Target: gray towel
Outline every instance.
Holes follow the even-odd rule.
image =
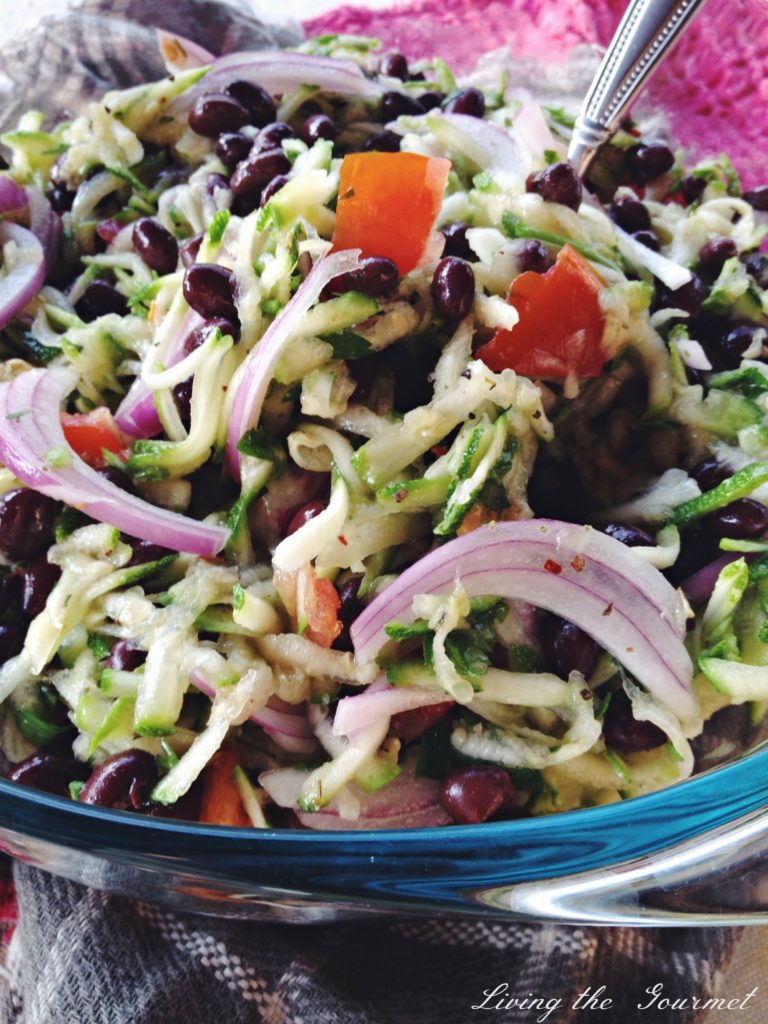
[[[14,871],[20,917],[2,971],[2,1021],[7,1024],[241,1024],[411,1024],[416,1021],[461,1024],[485,1019],[524,1024],[545,1020],[551,1023],[656,1024],[668,1020],[683,1024],[703,1021],[705,1014],[692,1010],[654,1011],[649,991],[661,984],[666,998],[716,998],[739,929],[606,929],[508,924],[491,921],[375,918],[361,923],[307,926],[253,923],[174,913],[58,879],[19,863]],[[612,1003],[600,1012],[590,998]],[[728,998],[748,994],[727,991]]]

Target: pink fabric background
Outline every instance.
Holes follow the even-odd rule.
[[[748,186],[768,183],[768,0],[709,0],[649,87],[651,97],[671,113],[677,138],[695,155],[728,152]],[[395,49],[412,58],[441,55],[457,70],[469,69],[483,52],[504,45],[521,54],[562,58],[571,46],[585,42],[607,43],[625,8],[624,0],[416,0],[382,10],[342,7],[304,23],[308,34],[331,31],[347,32],[377,36],[386,48]]]

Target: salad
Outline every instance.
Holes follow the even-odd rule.
[[[576,809],[646,793],[687,777],[695,767],[691,743],[720,708],[746,702],[757,725],[768,707],[768,256],[762,253],[768,186],[745,191],[726,155],[686,166],[684,155],[628,120],[601,153],[584,186],[565,159],[572,118],[564,108],[541,106],[501,74],[494,88],[459,85],[442,59],[412,63],[364,38],[325,35],[288,52],[210,54],[185,39],[159,34],[169,78],[104,96],[68,123],[48,127],[34,111],[0,139],[8,164],[0,173],[0,607],[0,716],[8,779],[85,803],[225,825],[365,829],[463,824]]]

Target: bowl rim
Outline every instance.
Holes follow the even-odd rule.
[[[66,797],[46,793],[0,778],[0,802],[9,809],[8,802],[64,816],[89,825],[119,828],[121,835],[145,836],[144,853],[152,855],[152,837],[184,838],[186,852],[198,843],[207,846],[211,840],[233,845],[331,847],[345,845],[367,853],[369,847],[396,841],[399,847],[414,847],[436,841],[473,846],[473,838],[490,845],[501,840],[515,840],[523,844],[537,844],[550,833],[562,831],[564,823],[572,822],[581,831],[596,831],[618,825],[639,827],[654,820],[658,825],[656,841],[649,837],[648,852],[664,848],[670,836],[663,826],[667,818],[663,812],[697,805],[704,819],[687,833],[687,839],[727,824],[767,803],[765,780],[768,776],[768,740],[764,740],[732,762],[724,763],[656,791],[609,804],[533,817],[510,819],[473,825],[461,825],[382,829],[286,829],[227,826],[156,817],[80,803]],[[13,822],[2,820],[6,816],[0,813],[0,829],[17,830]],[[614,860],[599,857],[588,865],[593,868]],[[56,842],[57,835],[43,837]],[[679,827],[673,839],[680,840]],[[30,834],[22,828],[20,835]]]

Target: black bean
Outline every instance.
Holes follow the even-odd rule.
[[[90,322],[100,317],[111,313],[123,316],[128,314],[128,306],[126,298],[112,285],[102,280],[94,280],[87,285],[82,295],[76,302],[74,307],[77,314],[83,321]]]
[[[130,494],[135,494],[137,493],[131,478],[127,473],[114,466],[106,466],[97,470],[98,474],[115,486],[116,486]]]
[[[700,200],[706,188],[707,183],[705,179],[701,177],[695,177],[690,175],[683,178],[680,185],[682,195],[687,205],[690,205]]]
[[[421,115],[424,111],[418,100],[403,93],[392,91],[383,94],[381,101],[381,114],[384,121],[390,121],[406,115]]]
[[[278,174],[264,187],[259,200],[260,206],[265,206],[273,197],[290,180],[288,176],[284,174]]]
[[[230,187],[236,196],[254,197],[258,196],[266,185],[276,176],[280,174],[287,174],[291,168],[291,162],[280,147],[252,153],[247,160],[238,164],[230,180]]]
[[[516,793],[508,773],[503,769],[495,765],[476,764],[468,767],[459,769],[444,779],[441,785],[439,798],[442,806],[458,824],[476,824],[486,821],[499,811],[513,804]]]
[[[645,184],[671,169],[674,163],[674,155],[667,145],[659,142],[645,142],[634,146],[626,151],[625,162],[627,169],[634,181],[640,184]]]
[[[757,286],[764,289],[768,289],[768,254],[760,253],[753,253],[744,258],[744,264],[748,274],[752,276]]]
[[[582,198],[583,190],[581,182],[571,165],[565,162],[560,162],[551,165],[536,174],[530,175],[526,182],[527,191],[539,194],[545,201],[558,203],[578,211]]]
[[[400,148],[401,136],[388,129],[386,129],[371,136],[363,145],[363,151],[370,152],[399,152]]]
[[[622,690],[612,694],[606,713],[603,725],[604,738],[607,746],[625,754],[649,750],[667,743],[667,737],[661,729],[651,722],[638,720],[633,717],[630,702]]]
[[[428,112],[434,109],[441,107],[447,98],[445,93],[438,91],[428,91],[423,93],[418,97],[418,101],[423,111]]]
[[[321,139],[334,142],[338,134],[336,126],[332,119],[325,114],[321,113],[316,113],[309,117],[304,123],[301,129],[300,134],[301,139],[310,147],[317,141]]]
[[[545,245],[537,240],[530,239],[523,242],[516,256],[517,265],[520,272],[528,272],[543,273],[550,267],[550,260],[548,251]]]
[[[717,341],[716,348],[721,361],[729,368],[738,368],[744,353],[752,346],[759,332],[764,329],[755,324],[741,323],[734,326]]]
[[[15,570],[11,570],[0,576],[0,613],[4,613],[10,609],[19,609],[20,605],[22,589],[22,576],[20,572]]]
[[[656,295],[656,307],[680,309],[688,313],[691,319],[695,319],[701,313],[702,303],[706,295],[706,289],[699,277],[694,274],[689,282],[673,291],[660,283],[657,284]]]
[[[200,233],[182,242],[179,248],[179,254],[183,267],[188,268],[194,264],[203,240],[204,235]]]
[[[353,623],[363,610],[365,602],[357,596],[363,579],[363,575],[352,575],[338,589],[340,602],[339,619],[342,624],[342,631],[333,643],[334,649],[349,651],[353,650],[350,634],[350,629]]]
[[[235,280],[232,272],[224,267],[212,264],[194,264],[186,270],[183,283],[183,294],[189,306],[206,319],[219,317],[234,321],[239,321],[234,299]]]
[[[261,129],[254,143],[254,152],[262,150],[280,148],[282,141],[289,139],[296,138],[296,133],[292,127],[284,122],[276,122]]]
[[[172,273],[176,268],[178,260],[178,243],[168,230],[157,221],[146,216],[135,223],[132,233],[132,239],[134,248],[148,266],[162,276]]]
[[[276,107],[269,93],[260,86],[248,81],[236,81],[226,87],[225,92],[239,102],[247,110],[249,123],[259,128],[263,127],[275,121],[276,115]]]
[[[457,221],[444,226],[441,230],[445,238],[444,256],[454,256],[471,262],[477,259],[469,244],[467,238],[468,224]]]
[[[473,87],[469,87],[450,96],[444,105],[444,109],[448,112],[466,115],[482,119],[485,113],[485,97],[481,91]]]
[[[184,354],[189,354],[201,346],[206,340],[212,329],[218,328],[222,336],[232,336],[236,342],[241,334],[239,325],[225,318],[217,317],[194,329],[185,339],[182,346]]]
[[[225,93],[209,93],[197,98],[189,114],[189,125],[196,133],[209,138],[216,138],[223,132],[235,132],[249,122],[249,111],[234,97]]]
[[[175,406],[182,424],[188,432],[191,424],[191,404],[192,396],[193,378],[190,377],[185,380],[175,385],[172,390],[172,395]]]
[[[0,623],[0,664],[3,664],[11,658],[20,653],[24,645],[25,635],[25,630],[21,625],[14,623]]]
[[[8,491],[0,497],[0,552],[11,561],[27,560],[47,549],[54,540],[55,521],[60,507],[59,503],[47,496],[28,488],[18,488]]]
[[[348,291],[357,291],[372,297],[384,296],[394,290],[399,280],[399,272],[395,263],[387,257],[363,257],[359,269],[339,276],[330,281],[326,290],[328,295],[338,295]]]
[[[713,536],[737,539],[752,539],[762,537],[768,529],[768,508],[761,503],[749,498],[740,498],[702,518],[702,526]]]
[[[309,98],[302,103],[297,112],[298,116],[305,119],[315,114],[323,113],[323,109],[319,102]]]
[[[224,165],[229,168],[233,168],[240,162],[247,158],[251,150],[253,143],[251,139],[239,132],[226,132],[219,135],[215,147],[215,152]]]
[[[23,614],[29,618],[34,618],[44,609],[47,599],[61,575],[61,568],[48,562],[44,556],[38,556],[27,568],[24,573],[21,605]]]
[[[69,783],[73,781],[85,781],[90,771],[89,766],[71,758],[67,758],[51,753],[37,753],[13,765],[8,774],[8,780],[42,791],[61,796],[69,796]]]
[[[736,243],[731,237],[717,237],[706,242],[699,251],[698,258],[698,265],[701,270],[714,278],[720,273],[726,261],[738,255],[738,248]]]
[[[157,766],[153,757],[146,751],[138,749],[130,749],[113,755],[93,770],[81,792],[79,799],[82,803],[124,810],[138,810],[146,801],[158,778]]]
[[[54,187],[46,193],[52,208],[55,212],[60,214],[69,211],[72,207],[76,194],[75,192],[67,189]]]
[[[643,202],[631,196],[621,196],[613,201],[609,211],[611,217],[623,230],[632,233],[651,229],[651,221],[649,211]]]
[[[717,541],[697,522],[683,529],[680,536],[681,542],[681,548],[680,553],[673,566],[662,571],[674,586],[678,586],[690,576],[702,569],[720,555]]]
[[[746,191],[743,196],[744,200],[748,203],[755,209],[761,212],[768,212],[768,185],[763,185]]]
[[[649,230],[644,230],[633,233],[633,238],[637,241],[653,251],[658,252],[660,251],[660,243],[658,238],[654,232]]]
[[[119,640],[112,649],[105,663],[107,668],[115,670],[131,672],[138,668],[146,661],[147,653],[130,640]]]
[[[630,547],[639,546],[655,546],[655,540],[650,534],[638,527],[618,522],[609,521],[604,523],[598,524],[597,528],[602,532],[621,542],[623,544]]]
[[[543,638],[547,655],[556,673],[563,678],[567,679],[571,671],[577,671],[586,678],[590,677],[596,669],[601,650],[595,640],[576,625],[555,615],[551,615],[544,620]]]
[[[130,560],[127,564],[127,567],[145,564],[149,562],[157,561],[170,555],[175,555],[176,552],[150,541],[139,540],[132,543],[133,554]]]
[[[213,197],[218,190],[225,190],[229,191],[230,187],[230,183],[229,179],[217,172],[213,172],[207,176],[206,183],[206,192]]]
[[[435,271],[431,285],[431,293],[436,313],[444,319],[452,321],[459,320],[467,316],[472,307],[475,294],[475,278],[471,265],[466,261],[457,257],[449,256],[439,262]]]
[[[203,792],[203,782],[198,778],[188,791],[180,797],[172,804],[166,804],[158,803],[148,800],[139,808],[140,812],[149,816],[198,822]],[[270,819],[274,819],[274,812],[270,812]]]
[[[409,77],[409,70],[407,60],[401,53],[393,52],[383,57],[381,61],[380,70],[381,75],[397,78],[403,81],[407,81]]]
[[[733,470],[713,458],[708,458],[696,465],[691,472],[691,476],[695,479],[702,491],[707,491],[712,489],[733,475]]]

